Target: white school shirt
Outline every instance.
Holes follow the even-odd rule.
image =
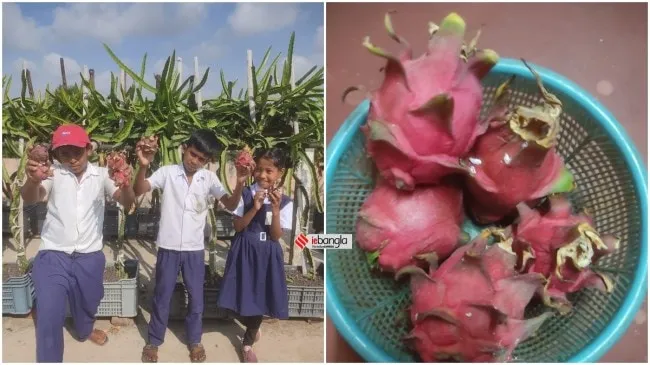
[[[280,211],[280,223],[281,229],[292,229],[293,211],[293,201],[290,200]],[[268,205],[267,210],[266,225],[271,225],[272,214],[269,197],[266,197],[263,204]],[[244,209],[244,204],[243,199],[241,199],[237,208],[232,212],[239,217],[241,217],[245,214]],[[254,196],[259,189],[257,182],[250,187],[252,196]]]
[[[195,251],[204,249],[204,230],[210,204],[209,195],[213,196],[218,200],[227,193],[225,189],[215,173],[203,168],[194,173],[191,184],[188,184],[185,171],[182,164],[163,166],[157,170],[147,179],[153,189],[157,188],[162,190],[161,214],[158,237],[156,242],[159,247],[170,250],[181,251]]]
[[[41,235],[41,243],[39,250],[53,250],[65,252],[69,254],[74,252],[87,253],[101,251],[103,247],[103,235],[105,204],[105,198],[108,194],[111,198],[118,189],[109,177],[107,168],[98,167],[90,163],[80,180],[62,165],[56,162],[53,166],[53,176],[41,182],[48,194],[47,211]]]

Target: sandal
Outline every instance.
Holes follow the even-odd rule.
[[[257,363],[258,361],[256,356],[251,347],[250,346],[248,350],[245,349],[246,346],[242,346],[241,352],[242,354],[242,358],[244,363]]]
[[[202,344],[198,343],[199,344],[193,344],[189,346],[190,352],[190,358],[191,362],[196,363],[201,363],[205,361],[206,357],[205,350]]]
[[[108,337],[106,333],[106,332],[103,331],[98,329],[93,329],[93,330],[88,338],[90,341],[100,346],[101,346],[105,345],[108,341]]]
[[[142,362],[145,363],[157,363],[158,361],[158,347],[150,344],[148,344],[144,346],[142,353]]]

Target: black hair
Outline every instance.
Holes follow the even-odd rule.
[[[255,151],[254,158],[255,162],[258,163],[260,159],[265,158],[271,160],[278,169],[283,169],[288,167],[292,164],[284,149],[277,147],[273,148],[265,149],[259,149]]]
[[[193,132],[189,138],[185,143],[187,148],[192,147],[196,148],[200,152],[208,155],[211,157],[218,155],[220,148],[220,143],[216,137],[215,133],[209,129],[198,129]]]

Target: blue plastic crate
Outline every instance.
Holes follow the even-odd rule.
[[[31,275],[27,274],[22,276],[9,278],[7,281],[2,284],[2,290],[3,314],[15,314],[22,315],[30,313],[35,299],[35,290]]]

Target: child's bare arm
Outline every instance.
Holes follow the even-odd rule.
[[[236,231],[239,232],[243,230],[251,221],[261,208],[265,198],[265,194],[264,191],[258,191],[253,198],[253,205],[242,217],[238,217],[234,219],[233,224]]]
[[[268,196],[271,202],[272,215],[270,233],[272,240],[279,240],[282,236],[282,231],[280,222],[281,218],[280,207],[281,198],[281,194],[279,190],[276,190]]]
[[[243,217],[236,217],[233,222],[234,228],[236,232],[241,232],[250,222],[256,214],[258,210],[254,207],[253,207],[247,211]]]

